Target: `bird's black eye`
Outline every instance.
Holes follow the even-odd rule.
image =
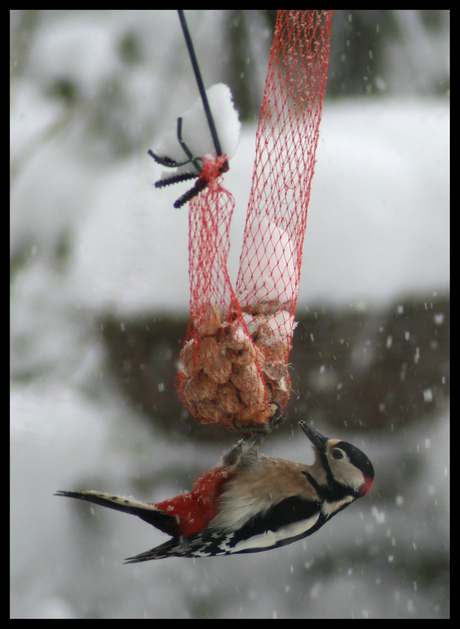
[[[342,450],[338,448],[334,448],[331,452],[333,458],[337,460],[344,458],[344,454]]]

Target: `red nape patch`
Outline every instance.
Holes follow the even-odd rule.
[[[193,487],[192,491],[155,504],[154,506],[165,513],[174,517],[178,520],[177,530],[173,534],[185,537],[201,532],[215,516],[217,511],[216,502],[222,492],[224,484],[234,476],[236,472],[230,471],[228,467],[217,467],[210,470],[197,479]]]
[[[363,496],[370,492],[374,482],[370,477],[365,477],[365,480],[359,491],[360,496]]]

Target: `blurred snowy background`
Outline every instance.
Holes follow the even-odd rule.
[[[56,489],[95,488],[157,501],[189,488],[195,475],[215,464],[232,437],[225,432],[199,431],[182,411],[173,386],[176,358],[186,330],[188,302],[187,207],[175,211],[171,205],[190,185],[159,191],[152,187],[162,171],[147,154],[198,95],[175,11],[51,11],[13,10],[11,16],[11,616],[15,618],[169,618],[329,617],[442,618],[449,616],[448,566],[448,257],[449,11],[335,11],[333,18],[330,69],[308,219],[293,357],[297,401],[294,395],[285,427],[266,440],[263,453],[308,462],[310,448],[295,423],[302,416],[328,435],[345,438],[364,450],[375,464],[376,482],[372,493],[304,542],[266,553],[194,561],[174,559],[124,567],[122,559],[162,543],[164,536],[136,518],[52,497]],[[235,279],[254,159],[254,138],[273,30],[275,11],[187,11],[187,17],[206,85],[222,81],[230,85],[243,123],[241,141],[224,184],[236,197],[230,270]]]

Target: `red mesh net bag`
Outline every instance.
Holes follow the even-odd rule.
[[[331,19],[332,12],[327,10],[293,11],[279,10],[256,139],[256,157],[237,284],[234,291],[227,270],[230,222],[234,206],[233,196],[216,181],[190,203],[190,242],[191,320],[182,353],[176,385],[180,396],[187,408],[199,423],[215,423],[246,432],[261,430],[268,432],[278,420],[288,401],[290,392],[288,360],[295,325],[294,316],[298,293],[304,236],[327,73]]]

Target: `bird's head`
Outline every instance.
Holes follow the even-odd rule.
[[[370,460],[360,449],[345,441],[327,438],[309,426],[302,420],[299,425],[314,447],[316,459],[320,462],[326,473],[328,484],[337,484],[350,489],[358,497],[366,495],[371,489],[374,481],[374,469]]]

